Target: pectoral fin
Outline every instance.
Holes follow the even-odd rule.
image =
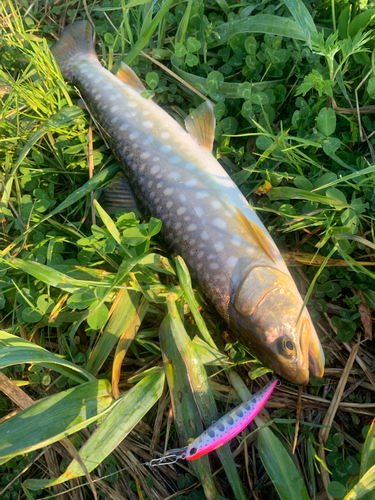
[[[190,134],[196,139],[199,144],[210,151],[212,151],[214,138],[215,124],[215,119],[212,105],[210,101],[205,101],[188,116],[185,121],[185,125],[188,132]]]
[[[267,256],[269,258],[277,265],[277,260],[274,255],[273,245],[269,238],[255,223],[248,219],[238,207],[235,207],[238,217],[241,223],[254,240]]]
[[[112,181],[102,192],[99,199],[100,203],[106,212],[110,215],[115,215],[118,209],[124,209],[128,212],[135,211],[139,211],[131,190],[124,176],[121,173],[116,175]]]
[[[122,62],[120,67],[115,76],[122,82],[132,87],[139,92],[146,90],[143,84],[139,78],[133,70],[129,66]]]

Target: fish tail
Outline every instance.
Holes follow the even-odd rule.
[[[80,21],[65,27],[61,35],[59,42],[52,48],[52,52],[60,69],[63,76],[69,80],[73,80],[72,68],[72,64],[77,62],[77,58],[83,55],[87,57],[88,56],[99,62],[95,50],[91,24],[87,21]]]

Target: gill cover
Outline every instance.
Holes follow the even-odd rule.
[[[251,269],[240,283],[231,299],[230,310],[232,325],[243,341],[249,345],[257,356],[267,365],[273,368],[277,374],[296,384],[305,385],[309,379],[309,364],[313,368],[314,375],[321,376],[324,363],[323,353],[314,348],[310,353],[316,357],[309,363],[309,352],[310,340],[320,343],[308,313],[305,309],[299,319],[302,303],[301,298],[291,277],[272,267],[260,266]]]

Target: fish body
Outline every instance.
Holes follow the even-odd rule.
[[[187,131],[154,102],[141,96],[143,85],[129,67],[123,66],[116,76],[101,66],[95,53],[90,24],[82,21],[66,27],[52,51],[64,77],[74,82],[79,88],[92,115],[105,133],[106,139],[124,169],[141,214],[159,218],[163,224],[163,235],[172,250],[181,255],[189,266],[195,279],[220,314],[257,356],[278,374],[295,383],[305,385],[309,378],[309,369],[317,378],[323,375],[324,357],[320,343],[306,308],[300,313],[303,301],[278,249],[264,226],[236,185],[211,153],[215,123],[211,103],[204,103],[186,119]]]
[[[194,460],[220,447],[240,433],[255,417],[261,410],[269,398],[279,380],[275,378],[254,395],[251,399],[239,405],[233,410],[214,423],[192,442],[189,445],[184,453],[187,460]]]

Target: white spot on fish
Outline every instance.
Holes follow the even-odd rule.
[[[214,243],[214,248],[219,252],[223,250],[224,250],[224,244],[222,242],[218,241]]]
[[[206,246],[206,244],[204,243],[199,243],[198,246],[198,248],[205,248]]]
[[[163,183],[162,182],[158,182],[157,184],[157,188],[160,189],[163,185]]]
[[[235,236],[232,236],[231,240],[232,240],[233,245],[237,246],[241,245],[242,241],[242,238],[237,235],[233,235]]]
[[[213,220],[213,224],[217,227],[221,229],[224,229],[227,225],[226,221],[220,218],[216,218]]]
[[[160,147],[160,151],[163,152],[169,152],[171,149],[172,148],[168,145],[164,145]]]
[[[175,180],[181,179],[179,178],[181,177],[180,173],[179,173],[176,171],[172,172],[172,175]]]
[[[111,118],[111,122],[114,123],[120,118],[117,116],[115,116]]]
[[[179,230],[182,226],[183,225],[179,222],[178,221],[175,225],[175,229]]]
[[[100,93],[96,93],[95,96],[95,98],[99,99],[102,98],[102,94]]]
[[[155,162],[157,162],[161,159],[159,157],[155,157],[153,160]]]
[[[137,132],[132,132],[129,136],[130,139],[132,140],[136,139],[139,135],[139,133]]]
[[[137,143],[133,143],[132,146],[133,149],[138,149],[139,147],[139,145]]]
[[[172,201],[168,201],[166,204],[166,208],[170,209],[173,205],[173,202]]]
[[[203,215],[204,214],[204,210],[200,207],[195,207],[194,209],[196,213],[199,217]]]
[[[170,158],[169,161],[170,163],[175,164],[179,163],[181,160],[182,159],[178,156],[174,156]]]
[[[207,231],[203,231],[201,234],[201,238],[204,240],[208,240],[209,239],[209,235],[208,235]]]
[[[218,200],[214,200],[213,202],[212,200],[211,206],[216,209],[219,209],[222,205]]]
[[[153,181],[149,181],[147,185],[148,188],[151,188],[153,184]]]
[[[196,240],[192,239],[190,241],[189,239],[189,244],[193,246],[194,244],[195,246]]]
[[[181,215],[185,213],[187,210],[187,208],[185,207],[179,207],[177,210],[177,215]]]
[[[197,258],[200,259],[205,255],[205,251],[202,251],[202,250],[197,253]]]
[[[113,84],[112,83],[108,83],[104,85],[105,90],[106,89],[109,89],[113,88]]]
[[[219,269],[219,264],[215,263],[210,263],[209,266],[211,269],[215,270]]]
[[[151,169],[150,172],[152,175],[156,175],[159,172],[160,168],[158,165],[154,165]]]
[[[174,191],[174,189],[172,188],[166,188],[164,191],[164,195],[168,196],[172,194]]]
[[[180,193],[179,196],[180,201],[182,202],[186,202],[187,200],[186,196],[182,193]]]
[[[117,105],[115,105],[111,107],[111,112],[115,112],[119,110],[119,106]]]
[[[142,159],[147,159],[152,155],[149,152],[145,152],[141,154],[140,157]]]
[[[148,145],[152,144],[154,140],[152,136],[148,136],[143,142],[144,145]]]
[[[123,131],[129,128],[130,125],[128,123],[124,123],[120,126],[120,130]]]
[[[110,96],[110,100],[112,101],[116,101],[114,100],[118,99],[118,96],[115,94],[114,94]],[[111,86],[112,88],[112,85]]]
[[[191,220],[191,217],[189,216],[185,216],[184,218],[184,222],[185,221],[187,222]]]
[[[228,266],[232,268],[235,267],[236,263],[237,263],[238,259],[236,256],[232,256],[226,261],[228,262],[226,262]]]
[[[185,169],[187,170],[191,170],[195,169],[195,165],[192,163],[189,162],[185,164]]]
[[[139,168],[139,170],[140,172],[144,171],[147,165],[143,163]]]
[[[187,187],[192,187],[196,185],[198,181],[196,180],[198,179],[192,178],[190,179],[183,184]]]
[[[136,103],[132,101],[129,101],[128,104],[129,107],[136,107]]]
[[[209,194],[205,191],[198,191],[196,194],[196,198],[200,199],[204,198]]]
[[[127,118],[131,118],[132,116],[132,114],[127,112],[126,112],[124,116]]]
[[[167,132],[162,132],[161,134],[161,138],[164,139],[171,137],[169,136],[171,135]]]
[[[146,116],[150,114],[150,111],[146,109],[146,110],[143,111],[143,115]]]
[[[207,258],[209,259],[207,260],[211,260],[215,258],[216,258],[216,254],[209,254]]]
[[[141,124],[146,128],[152,128],[153,125],[152,122],[148,121],[146,121]]]

